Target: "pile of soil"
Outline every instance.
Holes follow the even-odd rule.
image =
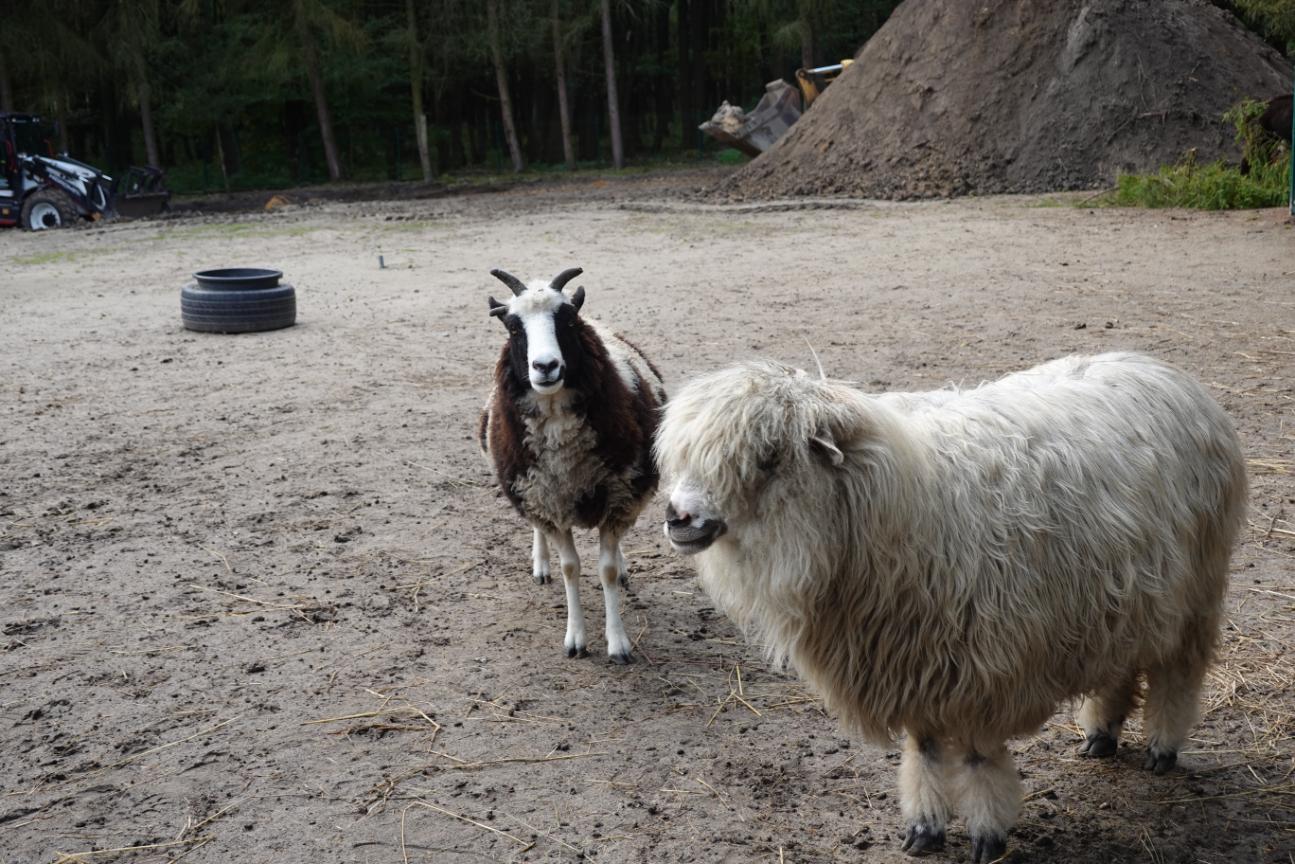
[[[1111,183],[1118,172],[1144,172],[1177,161],[1194,148],[1198,161],[1239,158],[1232,129],[1220,116],[1243,97],[1267,98],[1290,91],[1293,70],[1288,62],[1229,13],[1203,0],[1058,0],[1054,2],[907,0],[856,56],[856,61],[775,146],[726,181],[716,190],[721,197],[742,198],[825,195],[901,198],[1093,188]]]

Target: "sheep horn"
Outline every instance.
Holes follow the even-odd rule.
[[[488,298],[490,309],[489,316],[502,316],[507,313],[508,309],[507,304],[501,303],[492,296]]]
[[[560,293],[568,282],[582,274],[583,270],[577,267],[564,270],[553,279],[550,284],[550,288]]]
[[[526,291],[526,287],[519,279],[503,270],[497,269],[493,269],[489,272],[495,277],[508,286],[515,296],[519,296]]]

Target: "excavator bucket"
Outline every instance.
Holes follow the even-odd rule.
[[[113,207],[117,215],[127,218],[134,218],[155,215],[166,210],[169,206],[170,192],[165,188],[163,172],[159,169],[151,167],[132,166],[122,177],[114,194]]]
[[[767,150],[801,115],[800,100],[797,90],[780,79],[766,84],[766,92],[754,109],[748,113],[725,101],[710,120],[700,125],[700,130],[722,143],[754,157]]]
[[[759,155],[773,145],[815,100],[821,91],[845,69],[852,65],[853,60],[843,60],[840,64],[810,69],[797,69],[796,76],[799,90],[780,79],[766,84],[766,92],[752,111],[747,112],[725,101],[710,120],[700,125],[699,129],[714,139],[754,157]]]

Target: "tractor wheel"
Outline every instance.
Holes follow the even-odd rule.
[[[66,193],[57,189],[41,189],[28,196],[24,202],[21,211],[21,224],[25,229],[35,231],[72,225],[77,221],[78,215],[75,205]]]

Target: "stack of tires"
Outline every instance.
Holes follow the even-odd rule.
[[[195,282],[184,286],[181,293],[181,310],[183,326],[190,330],[221,333],[236,333],[272,330],[292,326],[296,319],[295,291],[292,285],[280,282],[282,271],[257,268],[226,268],[202,271],[194,274]]]

